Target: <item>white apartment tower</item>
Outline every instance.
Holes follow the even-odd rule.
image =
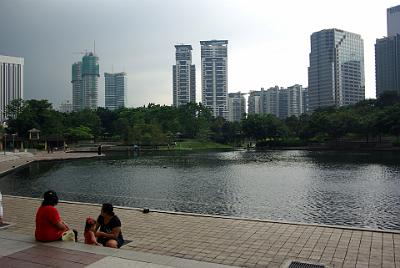
[[[196,91],[195,87],[196,83],[195,78],[195,65],[192,65],[192,45],[175,45],[176,51],[176,63],[173,67],[173,106],[178,107],[182,105],[185,105],[190,102],[196,103]]]
[[[229,112],[228,121],[233,122],[240,122],[243,117],[244,117],[246,112],[245,108],[246,104],[246,100],[244,96],[244,94],[239,91],[240,92],[234,93],[229,93],[228,96],[228,106]]]
[[[105,81],[105,108],[113,110],[126,106],[127,92],[127,76],[125,72],[121,72],[119,73],[104,73]]]
[[[12,100],[19,99],[23,99],[24,78],[23,80],[24,59],[19,57],[13,57],[0,55],[0,121],[2,122],[6,117],[6,107],[10,104]]]
[[[218,117],[219,116],[228,119],[228,100],[227,61],[227,48],[228,40],[212,40],[210,41],[200,41],[201,47],[201,64],[202,102],[204,106],[210,109],[214,117]]]
[[[305,89],[300,85],[297,84],[287,88],[279,88],[278,86],[272,87],[266,90],[262,87],[260,91],[251,91],[248,100],[248,114],[272,114],[282,119],[292,116],[299,116],[303,113],[307,113],[307,89]]]

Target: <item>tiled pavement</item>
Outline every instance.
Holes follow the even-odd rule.
[[[117,267],[156,268],[182,268],[186,267],[201,268],[229,268],[229,266],[183,259],[146,253],[135,252],[131,250],[120,249],[119,250],[70,242],[61,242],[44,243],[36,242],[31,235],[25,235],[17,234],[4,230],[0,230],[0,267],[4,268],[13,267],[22,268],[29,267],[37,268],[52,267],[63,267],[67,268],[84,267],[96,268]]]
[[[123,224],[122,228],[124,236],[134,242],[124,247],[125,249],[140,252],[156,254],[206,262],[248,267],[278,267],[290,260],[298,260],[324,264],[330,267],[400,267],[400,233],[313,225],[283,223],[263,221],[222,218],[181,214],[152,212],[148,214],[144,214],[137,210],[124,208],[120,208],[115,210]],[[16,224],[8,229],[14,233],[33,234],[35,212],[41,200],[4,196],[5,219]],[[59,203],[58,208],[64,220],[82,233],[84,219],[88,216],[96,217],[101,209],[98,205],[75,203]]]

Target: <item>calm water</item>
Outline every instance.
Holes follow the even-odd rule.
[[[45,163],[35,163],[13,174],[0,178],[0,189],[5,194],[39,197],[46,189],[53,189],[60,193],[61,199],[98,203],[110,202],[116,205],[135,207],[146,207],[165,210],[289,221],[391,229],[400,229],[400,154],[387,152],[383,153],[375,152],[369,153],[286,151],[256,152],[250,151],[226,152],[150,153],[138,155],[115,155],[99,160],[81,160]]]

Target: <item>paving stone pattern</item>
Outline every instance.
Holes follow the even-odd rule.
[[[123,236],[134,241],[123,248],[127,249],[208,262],[247,267],[278,267],[289,260],[307,261],[324,264],[330,267],[400,267],[400,234],[380,231],[356,230],[297,224],[277,223],[263,221],[230,219],[154,212],[144,214],[137,210],[125,209],[116,209],[116,214],[120,217],[122,224]],[[33,234],[34,228],[35,211],[40,204],[40,200],[11,197],[5,196],[4,201],[5,219],[16,224],[8,229],[16,233]],[[82,240],[82,234],[85,218],[89,216],[98,217],[100,206],[81,204],[60,203],[57,207],[62,217],[71,227],[79,230]]]
[[[19,267],[23,268],[28,267],[36,267],[40,268],[45,267],[64,267],[69,268],[80,267],[84,267],[93,263],[101,259],[106,256],[95,254],[72,250],[68,250],[51,247],[41,246],[35,246],[0,258],[0,266],[5,267]]]

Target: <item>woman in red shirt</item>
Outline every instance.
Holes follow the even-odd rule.
[[[48,242],[54,241],[61,240],[63,233],[69,229],[68,225],[63,222],[56,208],[55,207],[58,203],[58,197],[56,192],[50,190],[44,193],[44,199],[41,206],[37,211],[36,216],[36,222],[35,237],[37,241]],[[77,233],[74,234],[77,235]]]

